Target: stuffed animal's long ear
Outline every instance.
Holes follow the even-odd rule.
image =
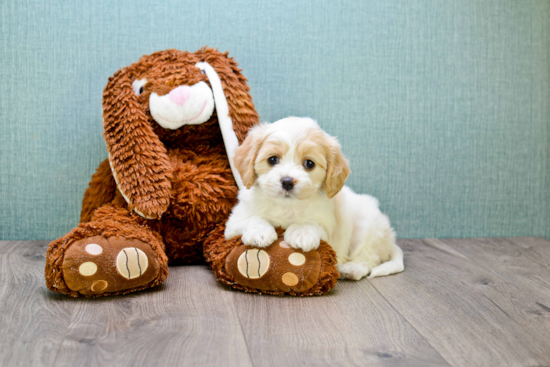
[[[259,118],[255,108],[245,76],[241,74],[241,70],[236,62],[232,58],[228,56],[228,52],[222,53],[214,49],[205,47],[195,53],[211,66],[217,73],[221,81],[224,93],[227,100],[229,115],[233,123],[233,128],[241,145],[250,128],[259,123]]]
[[[343,155],[341,151],[341,147],[338,141],[333,137],[326,135],[328,149],[327,160],[327,170],[325,182],[325,190],[329,198],[334,197],[343,187],[350,172],[349,164],[347,160]]]
[[[228,57],[228,53],[222,53],[213,49],[203,48],[195,53],[202,60],[195,65],[206,73],[212,88],[216,105],[217,116],[232,172],[239,189],[244,185],[234,162],[234,155],[237,148],[243,141],[249,129],[259,123],[258,119],[245,77],[241,73],[235,61]]]
[[[259,125],[254,127],[250,130],[243,143],[236,149],[234,157],[234,162],[239,173],[242,179],[242,182],[245,187],[249,189],[253,186],[256,180],[257,176],[255,172],[254,166],[257,155],[265,139],[265,130],[268,125]]]
[[[110,79],[104,91],[103,98],[104,135],[109,153],[109,160],[118,188],[127,201],[130,209],[147,218],[152,219],[159,218],[168,208],[170,201],[172,170],[167,156],[166,149],[152,129],[148,121],[146,113],[133,90],[130,69],[126,68],[119,71]]]

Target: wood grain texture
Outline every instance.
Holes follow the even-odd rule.
[[[312,298],[285,298],[239,293],[234,293],[235,299],[251,357],[255,366],[448,366],[447,362],[415,331],[366,280],[361,282],[343,281],[327,296]]]
[[[251,366],[251,364],[231,294],[221,291],[209,269],[204,266],[189,266],[185,267],[172,267],[167,282],[159,288],[126,296],[95,299],[79,299],[73,319],[61,348],[55,366],[99,366],[103,365],[126,366]]]
[[[540,322],[548,324],[550,317],[550,242],[542,238],[480,238],[478,239],[470,239],[466,241],[461,239],[445,239],[441,241],[468,257],[479,266],[487,267],[496,274],[520,288],[529,295],[530,304],[525,303],[525,312],[541,315]]]
[[[311,298],[271,297],[232,291],[218,284],[206,266],[172,267],[167,283],[159,288],[127,296],[97,299],[73,299],[47,291],[43,278],[45,242],[0,241],[0,366],[103,366],[180,365],[261,366],[365,366],[541,366],[550,364],[550,242],[540,238],[498,238],[490,239],[400,240],[405,253],[406,271],[399,275],[356,282],[343,280],[328,296]]]
[[[5,241],[0,243],[0,366],[52,366],[71,319],[72,312],[75,306],[74,302],[66,297],[52,293],[46,288],[43,274],[47,242],[9,242]]]
[[[391,277],[372,279],[372,284],[452,366],[523,366],[546,365],[550,363],[550,329],[542,316],[525,311],[534,301],[534,297],[520,287],[502,278],[489,269],[490,264],[479,265],[452,247],[438,240],[401,240],[400,244],[405,252],[406,269],[404,273]]]
[[[2,254],[6,251],[13,246],[15,241],[0,241],[0,255]]]
[[[550,241],[544,238],[540,237],[512,237],[508,238],[504,238],[504,240],[508,240],[525,251],[523,252],[531,259],[535,262],[544,265],[542,266],[550,267]]]

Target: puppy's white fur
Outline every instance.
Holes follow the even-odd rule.
[[[327,241],[337,253],[338,267],[341,278],[359,280],[369,274],[369,278],[397,273],[404,270],[402,250],[395,244],[395,234],[387,217],[380,212],[377,199],[371,196],[357,194],[343,184],[350,172],[347,160],[343,157],[338,141],[321,130],[313,119],[290,117],[271,124],[263,124],[252,128],[242,145],[236,150],[234,160],[246,188],[239,192],[239,202],[234,208],[226,224],[225,239],[241,235],[244,243],[258,247],[267,247],[277,239],[276,226],[285,229],[284,239],[291,247],[305,251],[317,249],[321,240]],[[293,179],[294,187],[290,190],[285,190],[281,182],[284,177]],[[276,157],[278,162],[274,165],[267,160],[271,157]],[[309,169],[305,163],[308,160],[314,162],[314,167]]]

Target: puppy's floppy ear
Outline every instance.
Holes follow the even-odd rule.
[[[229,111],[229,115],[233,123],[233,128],[240,144],[242,144],[250,128],[255,125],[259,124],[259,118],[250,94],[246,78],[242,73],[236,61],[232,58],[228,56],[228,52],[222,53],[212,48],[203,47],[195,54],[212,66],[217,73],[222,83],[224,93],[226,97]]]
[[[262,124],[256,126],[251,129],[241,145],[235,150],[234,160],[236,167],[242,179],[244,186],[249,189],[254,185],[257,177],[254,167],[258,152],[262,145],[266,137],[266,132],[267,124]]]
[[[109,160],[118,188],[128,202],[130,210],[135,210],[138,214],[151,219],[158,218],[167,210],[170,200],[172,170],[167,155],[166,149],[154,132],[148,120],[144,107],[139,101],[132,87],[133,78],[132,70],[135,65],[117,71],[109,81],[104,91],[103,98],[104,135],[109,153]]]
[[[332,137],[326,134],[326,141],[328,149],[327,152],[327,170],[325,184],[325,190],[329,198],[334,197],[343,187],[350,172],[349,164],[347,160],[343,155],[341,151],[341,146],[336,138]]]

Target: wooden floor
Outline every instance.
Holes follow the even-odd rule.
[[[127,296],[95,299],[72,299],[47,291],[43,278],[45,242],[0,242],[0,366],[265,366],[550,366],[550,241],[538,238],[498,238],[500,239],[399,240],[405,254],[406,271],[398,275],[362,281],[342,281],[325,297],[301,298],[262,296],[233,291],[217,283],[207,266],[172,267],[166,284],[155,289]]]

